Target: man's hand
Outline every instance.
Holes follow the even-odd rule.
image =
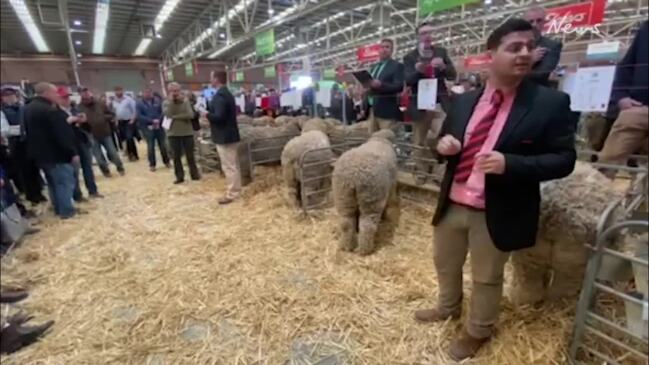
[[[437,57],[432,59],[431,63],[436,69],[443,70],[447,67],[446,66],[443,59],[439,57]]]
[[[417,62],[415,65],[416,70],[421,73],[426,73],[427,69],[427,65],[426,64],[421,62]]]
[[[624,110],[636,107],[642,106],[642,103],[639,102],[629,97],[626,97],[619,100],[618,103],[620,110]]]
[[[548,50],[547,48],[543,47],[536,47],[532,53],[532,59],[534,63],[539,62],[546,54]]]
[[[80,122],[81,119],[79,117],[75,116],[69,116],[66,120],[68,124],[74,124],[78,122]]]
[[[438,143],[437,148],[438,153],[444,156],[452,156],[458,154],[461,150],[461,142],[451,135],[447,135],[442,137]]]
[[[505,172],[505,158],[503,154],[499,152],[495,151],[490,152],[477,155],[475,165],[476,170],[485,174],[495,174],[500,175]]]
[[[381,87],[381,82],[379,80],[373,79],[370,84],[370,87],[373,89],[377,89]]]
[[[80,163],[80,157],[77,155],[76,155],[72,157],[71,163],[76,164],[74,165],[79,165]]]
[[[201,118],[205,118],[206,120],[208,113],[209,115],[208,111],[202,110],[204,111],[200,111],[200,114]]]

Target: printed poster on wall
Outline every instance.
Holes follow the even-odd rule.
[[[574,84],[570,87],[571,107],[572,111],[587,112],[605,112],[608,107],[615,74],[616,66],[601,66],[599,67],[587,67],[578,69],[575,77]]]
[[[269,31],[263,32],[259,34],[255,37],[255,42],[256,52],[257,56],[264,56],[273,54],[275,51],[275,44],[274,29],[270,29]]]
[[[422,17],[435,12],[452,8],[460,6],[466,4],[479,2],[479,0],[418,0],[419,15]]]

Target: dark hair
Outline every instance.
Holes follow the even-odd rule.
[[[425,21],[423,22],[422,22],[417,26],[416,31],[418,32],[420,29],[421,28],[425,26],[433,26],[433,24],[431,22]]]
[[[215,71],[217,70],[213,71],[213,77],[218,80],[219,80],[220,83],[225,84],[227,83],[227,75],[225,71]]]
[[[511,18],[497,28],[492,31],[487,40],[487,49],[492,50],[496,49],[501,43],[502,39],[507,35],[515,32],[528,31],[533,31],[532,25],[527,21],[523,19],[517,18]]]
[[[384,43],[385,42],[390,43],[392,48],[394,48],[394,40],[390,38],[385,38],[381,40],[380,43]]]

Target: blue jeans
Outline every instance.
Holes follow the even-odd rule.
[[[55,213],[62,218],[69,218],[75,215],[75,209],[73,205],[73,193],[75,185],[74,172],[74,166],[70,163],[66,163],[62,164],[47,164],[42,167],[47,181],[50,198],[50,200],[53,204]]]
[[[106,151],[108,158],[116,167],[119,172],[123,172],[124,168],[123,164],[116,149],[116,146],[111,135],[103,138],[93,138],[92,143],[93,154],[95,155],[95,158],[102,172],[106,174],[110,171],[108,167],[108,163],[102,151],[102,145]]]
[[[150,167],[156,167],[156,157],[155,150],[156,140],[161,154],[164,163],[166,166],[170,162],[167,151],[166,144],[166,138],[164,129],[160,128],[151,130],[147,128],[143,128],[142,131],[146,138],[147,145],[148,149],[148,158]]]
[[[74,166],[75,170],[75,186],[73,198],[78,201],[82,196],[79,179],[79,172],[80,168],[82,171],[84,182],[89,195],[96,195],[98,191],[92,166],[92,147],[91,143],[81,143],[79,150],[79,157],[80,163]]]

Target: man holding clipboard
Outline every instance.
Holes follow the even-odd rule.
[[[420,146],[425,146],[427,134],[432,125],[432,130],[435,135],[439,134],[445,115],[444,111],[448,109],[448,105],[450,101],[449,94],[444,79],[453,80],[458,76],[446,49],[432,44],[434,27],[429,23],[424,22],[417,27],[418,47],[406,55],[403,60],[406,85],[411,88],[413,96],[408,107],[408,112],[413,124],[413,144]],[[423,110],[419,108],[417,100],[418,91],[420,80],[437,78],[437,101],[435,110]],[[427,171],[427,164],[418,163],[417,170]],[[418,156],[422,158],[422,152],[417,149]]]
[[[394,42],[391,38],[381,40],[380,61],[371,67],[368,73],[367,71],[353,74],[368,91],[368,103],[371,109],[370,114],[370,133],[383,129],[394,129],[396,122],[400,115],[398,94],[403,90],[404,76],[403,65],[392,59],[392,55],[394,47]]]

